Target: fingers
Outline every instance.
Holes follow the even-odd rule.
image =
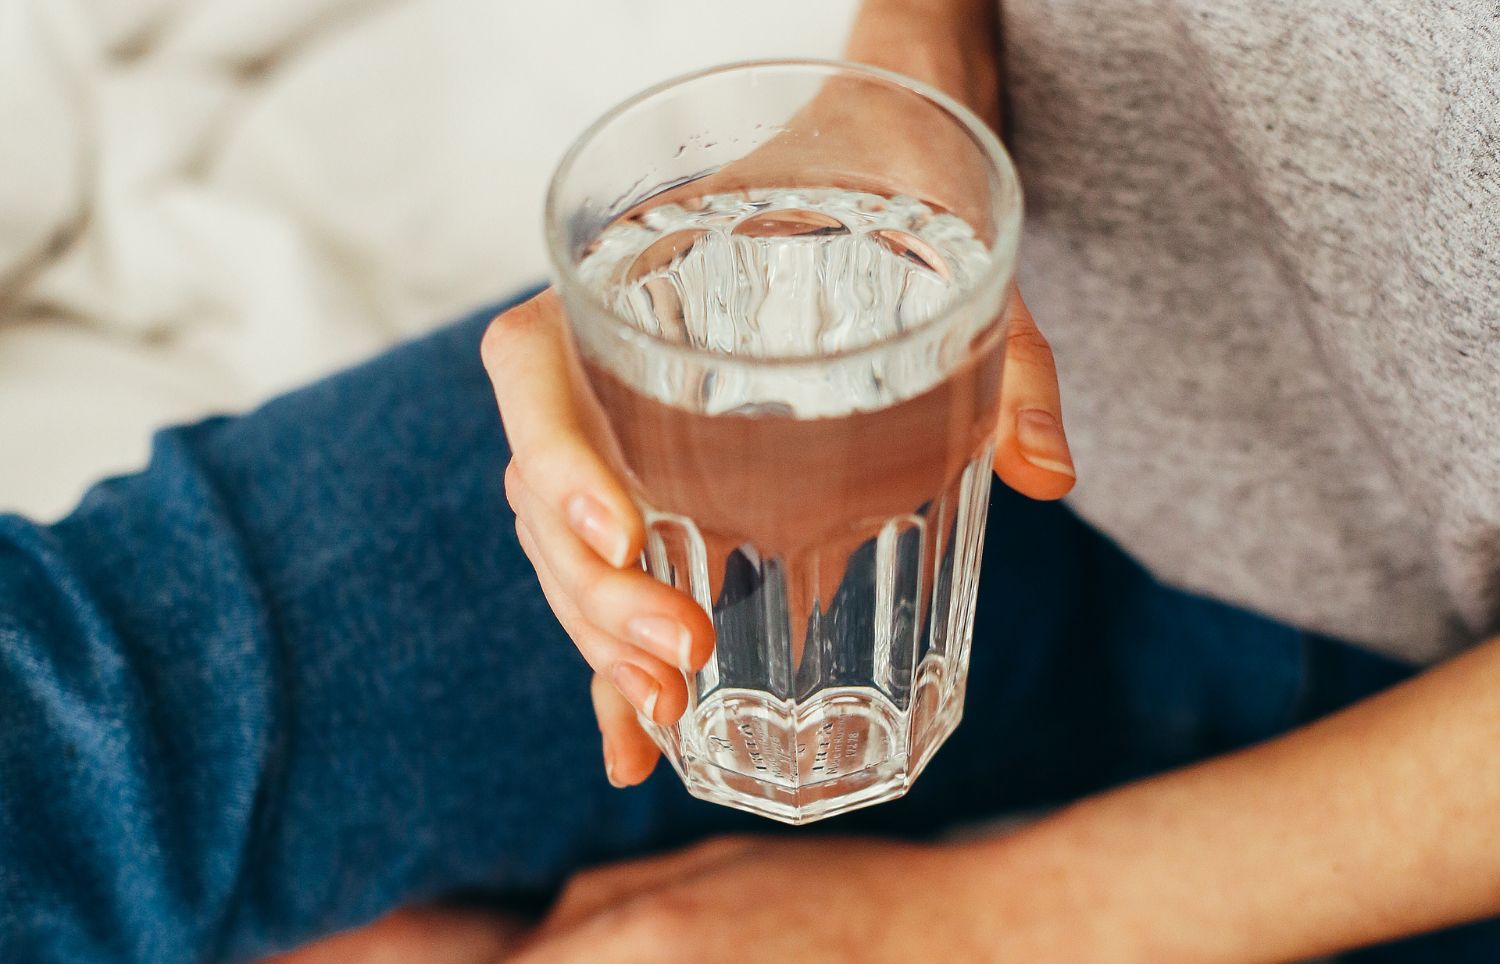
[[[640,652],[598,630],[587,622],[573,600],[561,586],[553,570],[540,551],[528,525],[518,521],[518,540],[536,570],[543,592],[559,621],[596,673],[604,674],[643,716],[666,725],[680,717],[686,705],[686,684],[681,674],[663,662]]]
[[[635,719],[636,712],[661,725],[671,725],[688,705],[684,672],[697,672],[710,657],[713,643],[712,621],[692,599],[627,565],[640,555],[644,535],[640,516],[610,466],[595,448],[597,404],[584,392],[567,344],[560,303],[548,292],[497,317],[487,332],[482,350],[514,455],[505,477],[506,494],[516,514],[518,540],[536,570],[547,601],[591,668],[614,689],[600,720],[612,782],[623,785],[645,779],[654,764],[656,750]]]
[[[526,927],[522,921],[488,912],[440,908],[413,908],[394,912],[371,924],[327,938],[292,952],[265,959],[262,964],[401,964],[416,960],[437,964],[488,964],[503,959],[521,945]]]
[[[644,696],[637,690],[634,704],[601,675],[594,675],[591,696],[602,738],[601,749],[606,775],[611,785],[618,788],[639,784],[651,774],[659,751],[638,722],[637,711],[651,718],[655,713],[669,714],[673,695],[664,703],[648,690]],[[537,551],[535,541],[526,525],[517,520],[518,539],[536,570],[544,593],[560,622],[582,652],[600,653],[610,642],[588,625],[570,599],[561,591],[549,566]],[[674,682],[679,686],[683,685],[682,677],[664,666],[641,666],[642,660],[631,661],[626,657],[611,664],[630,663],[632,670],[619,670],[616,674],[628,685],[640,683],[639,672],[653,677],[647,685],[657,687],[656,694]],[[685,688],[679,696],[685,706]],[[608,691],[602,698],[600,689]]]
[[[480,351],[492,383],[508,439],[521,474],[559,518],[610,565],[620,567],[639,556],[644,540],[641,520],[626,491],[590,443],[583,410],[578,398],[564,330],[561,304],[550,289],[494,319],[485,335]]]
[[[563,595],[574,605],[585,622],[614,641],[625,642],[660,662],[685,672],[695,672],[706,663],[712,651],[713,629],[710,619],[694,599],[654,579],[638,568],[616,569],[607,565],[571,534],[538,494],[515,473],[507,471],[507,493],[520,521],[526,525],[536,546],[537,560],[546,564]],[[583,654],[598,671],[607,672],[608,665],[587,652]]]
[[[682,881],[705,869],[720,865],[757,846],[767,846],[769,841],[748,836],[725,836],[710,839],[692,846],[653,857],[629,860],[585,871],[574,876],[566,886],[539,929],[537,936],[542,937],[558,934],[611,907],[658,888]]]
[[[1073,487],[1077,477],[1062,424],[1062,406],[1052,351],[1017,291],[1007,307],[1009,323],[1002,381],[1002,393],[994,466],[1003,481],[1016,491],[1035,499],[1049,500],[1061,498]]]
[[[615,683],[596,675],[591,684],[591,697],[601,733],[606,774],[611,784],[617,787],[633,786],[642,782],[653,772],[660,750],[639,725],[634,706],[626,698]]]

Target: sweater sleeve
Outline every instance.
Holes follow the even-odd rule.
[[[168,962],[246,957],[369,919],[400,902],[459,886],[532,884],[513,840],[493,827],[525,803],[492,738],[553,683],[582,687],[585,672],[561,642],[515,542],[500,483],[507,454],[477,350],[485,316],[479,316],[238,418],[222,418],[160,433],[145,471],[96,485],[67,519],[49,527],[0,516],[0,960]],[[503,751],[548,762],[544,737],[518,733]],[[588,724],[576,700],[550,710],[557,725]]]

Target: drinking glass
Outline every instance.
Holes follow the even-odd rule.
[[[594,123],[566,153],[549,190],[545,228],[557,284],[568,314],[578,387],[591,411],[589,431],[629,486],[648,526],[643,564],[654,577],[689,594],[711,615],[717,636],[713,658],[688,680],[689,708],[673,727],[641,720],[693,795],[796,824],[901,796],[957,724],[962,712],[998,412],[1005,323],[1021,214],[1020,192],[1012,165],[994,134],[966,108],[930,87],[889,72],[838,61],[736,63],[672,80],[632,97]]]

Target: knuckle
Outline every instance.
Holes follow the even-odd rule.
[[[572,487],[594,482],[597,477],[590,460],[589,451],[568,428],[557,426],[549,437],[538,440],[527,453],[524,463],[519,470],[522,474],[522,481],[549,504],[557,505],[552,497]]]
[[[693,931],[694,923],[701,923],[701,911],[697,900],[689,893],[681,888],[670,888],[634,905],[621,909],[621,932],[626,936],[627,946],[649,947],[664,950],[675,946]]]
[[[504,490],[507,501],[513,512],[519,516],[520,511],[521,491],[524,482],[521,476],[521,471],[517,462],[513,459],[508,465],[504,474]]]
[[[750,845],[755,839],[752,835],[743,833],[721,835],[705,841],[697,845],[700,852],[708,854],[723,854],[732,853],[744,849]]]
[[[571,628],[564,626],[569,641],[576,652],[590,668],[597,669],[604,665],[604,657],[600,654],[606,651],[600,649],[599,640],[591,631],[581,627],[576,621],[570,621]]]
[[[600,712],[600,706],[610,700],[612,685],[604,675],[596,672],[590,679],[590,696],[597,716],[603,724],[605,715]]]
[[[589,451],[570,434],[560,430],[550,438],[537,442],[526,454],[524,460],[515,463],[517,492],[528,490],[534,499],[561,513],[564,494],[580,486],[598,487],[599,473],[593,471]]]
[[[549,480],[559,480],[576,476],[578,472],[565,440],[565,436],[555,434],[548,438],[538,442],[528,454],[525,469],[525,481],[534,486],[545,486]]]
[[[573,876],[566,882],[555,901],[554,906],[555,911],[575,906],[586,905],[597,888],[596,871],[584,871]]]
[[[604,562],[591,559],[576,587],[576,595],[580,608],[595,626],[607,627],[614,635],[621,636],[630,616],[645,611],[670,612],[671,591],[638,568],[614,569]],[[632,646],[640,648],[639,643],[631,642]],[[667,656],[668,663],[674,657]]]
[[[606,614],[602,611],[608,608],[608,602],[612,597],[618,572],[601,563],[596,565],[590,563],[582,566],[572,582],[572,593],[582,611],[593,621],[601,621]]]
[[[1011,328],[1006,337],[1006,350],[1014,355],[1029,360],[1052,361],[1052,349],[1048,340],[1034,325],[1018,325]]]
[[[555,424],[551,438],[547,439],[526,457],[526,482],[539,485],[545,481],[565,481],[597,483],[602,475],[594,450],[572,424]]]
[[[511,308],[495,317],[488,326],[482,338],[480,348],[481,357],[486,367],[492,370],[515,351],[517,345],[538,329],[545,319],[534,299]]]

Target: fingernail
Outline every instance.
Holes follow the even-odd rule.
[[[622,788],[626,785],[615,776],[615,764],[608,737],[603,737],[602,749],[607,780],[614,788]]]
[[[694,668],[691,661],[692,638],[689,630],[675,619],[659,616],[633,617],[626,625],[627,635],[632,641],[662,658],[674,660],[677,666],[685,671],[691,672]]]
[[[1038,468],[1072,477],[1076,476],[1069,449],[1061,425],[1054,416],[1044,410],[1028,409],[1019,413],[1016,420],[1016,438],[1022,456],[1030,463]]]
[[[653,677],[635,665],[623,661],[615,664],[610,674],[611,681],[620,692],[645,717],[654,722],[654,711],[660,691],[659,685]]]
[[[607,562],[616,569],[626,564],[629,542],[628,537],[621,526],[615,523],[609,511],[597,500],[587,494],[577,494],[569,500],[566,507],[567,517],[574,532],[587,543]]]

